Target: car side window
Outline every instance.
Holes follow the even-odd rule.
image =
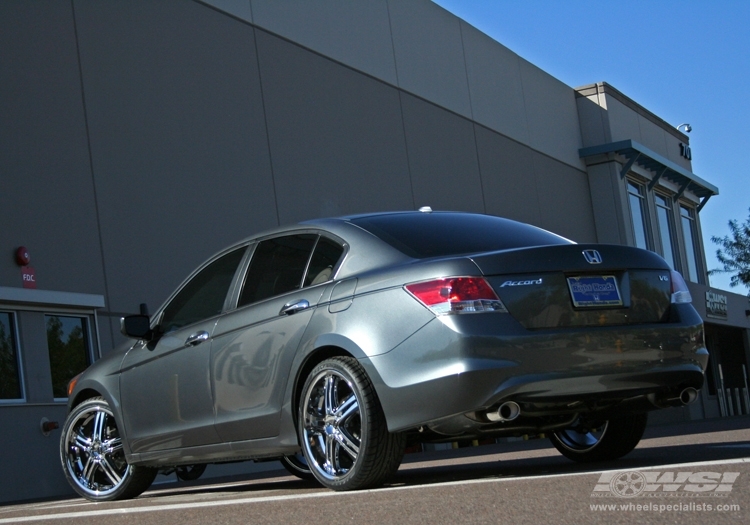
[[[161,322],[161,329],[165,333],[202,320],[221,313],[228,291],[237,268],[246,250],[246,246],[222,256],[205,267],[187,283],[165,308]]]
[[[317,243],[306,274],[304,286],[310,286],[322,283],[332,279],[334,269],[344,250],[343,246],[336,242],[325,237],[321,237]]]
[[[260,242],[255,249],[240,295],[238,307],[257,302],[273,296],[280,295],[301,288],[303,280],[303,276],[318,236],[314,234],[298,234],[268,239]]]

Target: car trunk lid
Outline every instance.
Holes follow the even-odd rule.
[[[613,245],[564,245],[535,247],[483,254],[472,257],[511,315],[527,329],[538,329],[568,327],[621,325],[665,322],[668,318],[671,293],[670,269],[664,260],[654,253],[635,248]]]

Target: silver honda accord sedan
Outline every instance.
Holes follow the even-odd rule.
[[[339,491],[381,486],[399,467],[406,445],[546,433],[562,455],[580,462],[616,459],[632,451],[643,435],[648,411],[692,402],[703,383],[708,356],[701,323],[683,278],[655,253],[625,246],[578,244],[534,226],[488,215],[426,211],[371,214],[310,221],[261,233],[222,250],[194,271],[152,316],[143,313],[122,318],[121,327],[131,341],[98,361],[69,384],[69,413],[63,428],[60,450],[63,469],[74,490],[93,501],[133,498],[148,488],[159,470],[177,470],[178,475],[197,478],[208,463],[279,459],[293,473]]]

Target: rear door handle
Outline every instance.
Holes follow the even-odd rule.
[[[205,331],[199,331],[194,333],[189,336],[185,342],[185,346],[196,346],[209,339],[209,333]]]
[[[288,303],[283,306],[279,313],[281,315],[291,315],[298,312],[306,309],[310,307],[309,301],[305,300],[301,300],[293,303]]]

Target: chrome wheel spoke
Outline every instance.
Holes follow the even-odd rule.
[[[334,415],[335,411],[335,395],[336,391],[335,380],[333,375],[329,375],[325,378],[324,389],[325,411],[326,416]]]
[[[108,457],[104,457],[100,459],[99,465],[101,470],[110,480],[112,485],[115,486],[121,482],[121,477],[114,466],[110,462]]]
[[[92,443],[92,440],[87,438],[81,434],[79,429],[78,434],[74,435],[73,444],[85,450],[89,449]]]
[[[333,435],[326,435],[325,440],[325,457],[326,459],[324,467],[327,472],[332,475],[336,475],[338,470],[338,458],[336,442]]]
[[[357,459],[359,452],[359,442],[353,439],[344,432],[341,431],[336,434],[336,440],[340,447],[342,449],[348,454],[353,462]]]
[[[121,438],[117,437],[119,438],[114,438],[107,441],[102,444],[108,449],[110,455],[111,454],[113,455],[118,451],[122,450],[123,446]]]
[[[98,411],[95,416],[94,426],[92,438],[96,441],[102,441],[103,432],[105,425],[106,418],[106,414],[102,411]]]
[[[92,487],[94,482],[94,475],[97,469],[97,465],[96,461],[89,456],[87,459],[82,471],[81,476],[86,482],[89,487]]]
[[[353,415],[359,413],[359,405],[357,401],[356,396],[352,394],[337,408],[336,413],[336,421],[338,425],[342,425]]]

